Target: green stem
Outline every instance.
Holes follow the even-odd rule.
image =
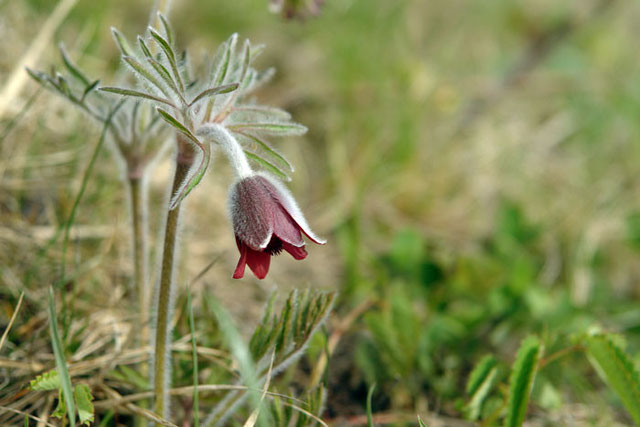
[[[159,288],[157,294],[157,300],[154,366],[154,396],[155,402],[154,407],[155,413],[165,418],[167,410],[168,391],[170,376],[170,362],[169,325],[172,306],[172,291],[174,274],[176,241],[178,233],[178,222],[181,206],[179,205],[167,213]],[[194,159],[194,154],[189,144],[182,135],[177,135],[178,149],[174,179],[172,187],[172,194],[176,193],[187,176]]]

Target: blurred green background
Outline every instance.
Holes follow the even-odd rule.
[[[571,345],[572,337],[595,327],[625,335],[629,353],[640,356],[640,198],[640,71],[637,42],[640,38],[640,6],[635,2],[595,0],[566,1],[538,0],[508,1],[328,0],[319,17],[289,21],[269,12],[266,0],[205,1],[174,0],[170,16],[181,48],[188,48],[196,64],[201,52],[211,52],[233,32],[268,46],[256,65],[277,68],[275,80],[258,94],[262,102],[287,109],[310,130],[306,137],[281,140],[277,146],[297,165],[291,187],[313,228],[330,240],[325,247],[310,247],[307,261],[277,258],[266,281],[229,279],[237,256],[226,214],[226,190],[232,176],[217,158],[205,182],[194,191],[185,223],[182,277],[192,278],[217,255],[222,257],[197,288],[200,293],[210,292],[227,302],[239,324],[251,329],[270,290],[311,287],[340,290],[336,320],[365,305],[366,309],[345,331],[329,363],[327,420],[363,415],[367,390],[375,382],[374,412],[394,414],[432,412],[444,420],[464,418],[465,383],[471,368],[487,353],[509,365],[523,337],[534,332],[544,339],[548,354]],[[57,226],[65,220],[98,132],[83,116],[53,94],[43,91],[25,108],[38,86],[30,80],[8,106],[0,132],[0,325],[6,321],[22,288],[28,289],[23,325],[38,314],[59,259],[59,247],[43,248]],[[75,222],[88,227],[88,240],[74,243],[76,279],[81,283],[79,310],[114,309],[128,285],[126,205],[110,154],[104,151]],[[581,354],[570,354],[542,370],[536,381],[529,416],[538,425],[607,425],[631,423],[613,393],[607,390]],[[94,76],[104,75],[104,85],[112,82],[120,61],[108,27],[116,26],[130,37],[144,29],[151,1],[79,1],[36,62],[41,70],[60,63],[54,44],[62,40],[75,60]],[[0,88],[55,6],[51,0],[0,0]],[[162,202],[169,171],[167,161],[159,163],[150,180],[150,202],[157,207]],[[311,346],[306,367],[313,366],[324,344],[322,336]],[[151,207],[152,239],[161,219]]]

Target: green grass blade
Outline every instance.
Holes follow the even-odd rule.
[[[193,372],[193,388],[194,386],[193,395],[193,417],[194,427],[199,427],[200,423],[199,403],[198,386],[198,363],[197,348],[195,334],[195,326],[192,303],[191,292],[189,288],[187,295],[187,300],[189,320],[189,324],[191,336]]]
[[[115,414],[113,410],[111,408],[104,416],[101,421],[98,427],[106,427],[110,425],[111,420]]]
[[[505,422],[505,426],[510,427],[518,427],[522,425],[525,418],[531,390],[536,371],[537,365],[542,349],[542,345],[537,337],[533,336],[528,336],[522,343],[517,355],[511,372],[508,403],[508,413]]]
[[[376,384],[374,384],[376,383],[372,384],[368,391],[367,396],[366,406],[367,414],[367,425],[368,427],[372,427],[374,426],[373,422],[372,407],[372,397],[375,390]]]
[[[238,366],[243,382],[249,389],[248,393],[254,407],[260,406],[260,395],[258,391],[260,387],[256,368],[248,347],[244,341],[237,327],[233,321],[230,315],[217,299],[209,297],[208,302],[218,322],[219,327],[223,337],[231,351],[234,358],[237,362]]]
[[[50,330],[51,337],[57,369],[59,373],[70,426],[74,427],[76,419],[75,412],[75,408],[73,391],[68,371],[63,348],[57,325],[55,304],[53,287],[49,286],[48,303]]]
[[[469,376],[466,388],[466,392],[470,398],[465,410],[467,418],[471,420],[477,420],[481,413],[483,402],[489,394],[495,382],[498,371],[496,366],[497,362],[496,358],[491,355],[486,355],[476,365]]]
[[[470,420],[475,420],[480,417],[482,410],[482,406],[485,400],[491,391],[495,382],[498,372],[497,367],[494,366],[487,374],[472,395],[467,407],[467,415]]]
[[[640,377],[637,370],[628,354],[609,336],[602,334],[598,334],[586,338],[586,349],[589,360],[610,387],[617,393],[625,407],[636,424],[640,426]]]

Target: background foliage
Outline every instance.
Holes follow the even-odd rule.
[[[419,413],[428,425],[483,420],[486,425],[513,418],[504,405],[514,387],[509,374],[516,358],[527,366],[525,350],[534,348],[544,365],[534,377],[525,417],[541,425],[630,424],[638,415],[624,409],[631,398],[620,391],[637,386],[637,374],[625,377],[639,361],[640,331],[639,287],[640,213],[637,197],[640,186],[640,70],[635,48],[639,33],[640,6],[615,0],[451,2],[360,0],[328,1],[319,18],[288,22],[268,12],[265,1],[176,1],[171,14],[174,30],[193,53],[213,49],[233,32],[267,45],[257,65],[277,67],[275,81],[257,94],[263,102],[286,109],[310,130],[304,138],[277,141],[276,146],[297,166],[290,185],[314,228],[329,238],[328,246],[310,248],[310,257],[300,264],[279,256],[265,282],[230,280],[237,254],[225,213],[226,189],[232,178],[223,163],[213,159],[212,171],[190,196],[181,283],[191,282],[213,259],[218,261],[191,286],[199,346],[227,350],[208,298],[213,294],[230,311],[247,343],[272,290],[283,289],[275,304],[281,310],[288,289],[308,287],[339,291],[332,318],[311,343],[302,361],[281,373],[274,386],[292,394],[323,382],[328,389],[324,419],[366,424],[366,393],[375,382],[372,404],[375,423],[411,423]],[[0,325],[4,330],[24,289],[24,303],[0,353],[0,378],[12,378],[0,391],[0,404],[54,364],[47,326],[47,291],[60,266],[60,229],[67,217],[99,133],[84,116],[30,82],[0,120]],[[132,270],[127,257],[125,204],[108,150],[103,151],[76,216],[66,275],[74,284],[74,316],[67,342],[72,374],[83,378],[82,361],[104,364],[91,367],[122,393],[145,389],[129,366],[113,368],[106,360],[128,348],[135,312],[125,302]],[[111,25],[135,35],[146,21],[149,1],[78,2],[37,62],[41,70],[60,62],[54,41],[64,41],[71,56],[94,76],[118,69],[119,55],[108,30]],[[53,8],[52,0],[0,1],[0,83],[8,75]],[[175,385],[193,383],[186,286],[182,286],[177,299],[175,341],[185,349],[175,357]],[[199,373],[210,384],[228,382],[234,371],[219,354],[206,354]],[[152,206],[163,203],[168,160],[159,162],[149,183]],[[605,364],[611,354],[621,354],[623,374]],[[96,405],[96,420],[112,419],[108,408]],[[191,396],[178,397],[181,412],[191,411]],[[53,410],[57,392],[42,400]],[[270,412],[285,414],[273,399]],[[163,219],[150,215],[152,231]]]

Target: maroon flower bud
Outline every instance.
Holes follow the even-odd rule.
[[[302,233],[317,244],[327,243],[312,232],[295,201],[286,188],[276,180],[268,175],[254,174],[240,180],[232,187],[229,198],[230,204],[230,213],[237,245],[240,252],[240,258],[232,278],[238,279],[243,277],[246,264],[251,269],[257,278],[262,279],[268,274],[271,256],[279,253],[284,250],[290,253],[294,258],[299,260],[304,259],[307,255]]]
[[[317,16],[320,12],[320,10],[326,0],[270,0],[269,6],[270,10],[276,13],[280,13],[285,19],[304,18],[311,16]]]

